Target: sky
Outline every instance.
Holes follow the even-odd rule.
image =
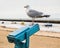
[[[10,19],[8,18],[12,19],[16,19],[25,18],[29,18],[26,13],[24,7],[26,5],[30,5],[31,8],[38,11],[45,13],[43,14],[48,14],[52,16],[49,18],[60,18],[60,0],[0,0],[0,19],[4,18],[3,19],[5,18]]]

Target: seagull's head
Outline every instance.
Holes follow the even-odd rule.
[[[23,7],[27,9],[29,8],[29,5],[27,5],[25,6]]]

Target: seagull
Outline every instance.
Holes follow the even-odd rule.
[[[28,16],[32,18],[32,26],[34,23],[35,18],[40,18],[45,17],[49,17],[51,15],[43,15],[43,12],[35,11],[37,10],[30,9],[30,7],[31,6],[27,5],[23,7],[26,8],[26,12]]]

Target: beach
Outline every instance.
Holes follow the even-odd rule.
[[[28,48],[60,48],[60,33],[50,32],[49,33],[45,31],[39,30],[41,31],[39,31],[35,34],[30,37],[30,47]],[[10,28],[4,27],[0,27],[0,48],[14,48],[14,43],[9,43],[7,39],[8,34],[14,31],[15,30],[17,29],[15,28]]]

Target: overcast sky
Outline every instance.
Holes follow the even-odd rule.
[[[30,18],[26,15],[25,11],[24,6],[28,4],[29,6],[30,4],[31,8],[41,12],[44,12],[44,14],[50,14],[52,16],[49,18],[60,18],[60,0],[0,0],[0,18]]]

